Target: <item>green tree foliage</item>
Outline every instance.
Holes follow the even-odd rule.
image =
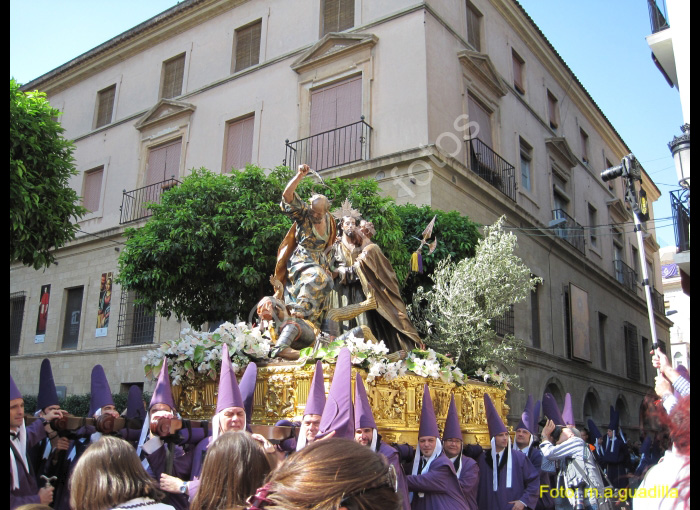
[[[474,256],[476,246],[481,237],[478,225],[456,211],[447,212],[433,209],[426,205],[421,207],[409,204],[395,206],[395,210],[401,220],[401,228],[405,235],[403,242],[409,254],[415,252],[419,246],[422,233],[435,215],[436,217],[431,240],[437,238],[437,244],[434,252],[428,256],[428,247],[424,246],[422,251],[423,267],[423,273],[409,272],[402,288],[402,295],[406,303],[410,303],[418,288],[422,287],[426,290],[432,287],[432,275],[438,262],[445,259],[459,260]]]
[[[470,374],[490,364],[512,367],[524,354],[522,342],[510,335],[499,337],[491,326],[492,321],[505,313],[511,305],[525,299],[540,279],[531,277],[530,270],[515,253],[517,246],[517,236],[503,230],[504,217],[490,227],[485,227],[485,236],[477,245],[474,257],[462,259],[456,262],[446,259],[438,262],[432,275],[433,285],[429,291],[419,287],[413,305],[409,310],[414,323],[421,334],[426,336],[426,343],[438,352],[452,357],[465,372]]]
[[[18,262],[36,269],[49,266],[54,260],[53,250],[73,239],[78,226],[72,222],[77,220],[86,212],[79,204],[79,196],[68,184],[69,178],[77,173],[73,164],[73,144],[62,137],[63,129],[54,119],[61,113],[51,107],[43,92],[22,92],[18,83],[12,78],[10,84],[10,263]]]
[[[165,316],[173,314],[197,327],[208,321],[246,319],[261,296],[272,293],[268,279],[274,268],[278,245],[292,223],[279,210],[280,197],[290,174],[285,168],[277,168],[267,175],[260,168],[249,166],[244,170],[227,175],[214,174],[205,169],[194,170],[180,185],[163,194],[161,204],[150,204],[153,216],[142,228],[128,229],[126,247],[120,255],[118,283],[138,293],[141,302]]]

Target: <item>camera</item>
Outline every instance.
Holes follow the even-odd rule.
[[[629,178],[633,180],[641,180],[641,169],[634,155],[630,154],[622,159],[621,164],[607,169],[601,172],[600,176],[603,182],[606,182],[619,177]]]
[[[561,435],[564,428],[563,426],[559,425],[557,425],[553,431],[552,430],[551,436],[554,441],[556,444],[559,440]]]

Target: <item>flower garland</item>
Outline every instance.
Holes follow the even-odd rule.
[[[198,372],[215,380],[220,370],[222,345],[228,345],[234,372],[241,372],[252,361],[270,361],[269,354],[273,344],[268,331],[263,328],[242,322],[235,324],[226,322],[213,332],[202,332],[187,328],[182,330],[179,338],[165,342],[156,349],[148,351],[143,358],[146,376],[152,379],[157,378],[164,359],[168,359],[172,385],[179,385],[185,380],[194,380]],[[414,349],[408,353],[406,359],[393,361],[383,341],[375,343],[350,335],[345,342],[334,341],[314,351],[309,347],[300,351],[301,358],[309,361],[320,360],[334,363],[342,347],[347,347],[350,351],[352,365],[368,370],[367,379],[369,383],[378,377],[389,381],[410,372],[422,377],[440,380],[447,383],[465,384],[467,377],[453,364],[452,360],[430,349]]]

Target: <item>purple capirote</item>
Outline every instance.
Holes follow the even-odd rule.
[[[564,407],[562,413],[562,419],[564,420],[564,424],[569,425],[575,425],[573,409],[572,400],[570,393],[566,393]]]
[[[221,369],[218,393],[217,404],[215,414],[217,414],[225,409],[232,407],[237,407],[244,408],[244,402],[233,369],[229,354],[228,346],[223,343],[222,352],[222,358]]]
[[[335,438],[354,439],[354,410],[352,401],[351,380],[351,358],[350,351],[346,348],[342,348],[337,359],[335,371],[320,423],[318,437],[322,437],[335,430]]]
[[[490,437],[492,438],[502,433],[507,432],[507,428],[498,413],[489,395],[485,393],[484,396],[484,404]]]
[[[454,395],[452,395],[446,419],[443,435],[443,441],[456,438],[462,440],[463,438],[456,406]]]
[[[20,398],[22,398],[22,396],[11,375],[10,376],[10,401]]]
[[[421,412],[418,436],[419,438],[424,437],[434,437],[438,438],[440,437],[437,424],[436,416],[429,389],[428,384],[425,384]]]
[[[37,411],[43,410],[50,406],[59,404],[59,402],[51,366],[50,360],[46,358],[41,362],[40,373],[40,377],[39,390],[37,400]]]
[[[560,425],[564,427],[565,423],[562,416],[556,401],[553,395],[549,393],[545,393],[543,396],[542,407],[543,405],[543,411],[546,417],[554,422],[555,425]]]
[[[368,399],[362,378],[358,373],[355,378],[355,392],[354,415],[354,425],[355,429],[366,428],[377,428]]]
[[[520,429],[524,429],[533,434],[537,433],[534,430],[537,425],[537,418],[534,412],[534,400],[531,394],[529,394],[526,403],[523,413],[522,412],[520,421],[516,427],[516,430]]]
[[[91,375],[91,393],[90,416],[92,416],[103,407],[110,405],[114,405],[109,385],[102,365],[94,365]]]
[[[158,404],[164,404],[170,407],[173,412],[177,410],[174,402],[168,369],[168,362],[167,358],[164,358],[160,373],[155,387],[152,396],[149,406],[149,409]]]
[[[304,412],[304,415],[322,415],[326,402],[326,397],[324,383],[324,375],[321,361],[317,361],[310,387]]]

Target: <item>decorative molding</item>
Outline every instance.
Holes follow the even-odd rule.
[[[342,57],[364,48],[371,48],[378,42],[378,38],[372,34],[348,33],[328,33],[293,62],[290,67],[296,72],[300,74],[310,68],[325,64],[340,57]]]
[[[457,55],[459,60],[467,71],[469,71],[494,94],[499,97],[505,96],[508,92],[508,88],[496,70],[488,55],[470,50],[461,50]]]
[[[571,149],[568,143],[564,137],[552,137],[546,139],[545,142],[550,152],[557,156],[559,160],[565,162],[571,169],[578,165],[578,160]]]
[[[157,104],[144,114],[143,118],[135,124],[135,128],[139,130],[143,130],[159,123],[169,121],[182,116],[189,116],[197,107],[190,103],[183,102],[167,99],[161,99]]]

